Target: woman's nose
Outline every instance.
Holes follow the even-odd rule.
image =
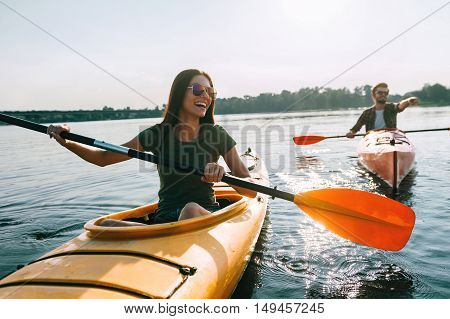
[[[208,98],[209,99],[211,99],[211,97],[206,90],[203,90],[201,96],[204,96]]]

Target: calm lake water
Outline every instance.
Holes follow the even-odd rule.
[[[416,164],[412,172],[401,184],[397,200],[412,207],[416,214],[416,225],[409,242],[401,252],[387,252],[360,246],[339,238],[314,222],[291,203],[277,199],[271,200],[264,226],[251,261],[233,297],[240,298],[450,298],[450,132],[410,133],[410,138],[417,147]],[[86,163],[42,134],[15,127],[1,126],[0,131],[0,276],[4,276],[20,265],[28,263],[81,233],[84,222],[98,216],[138,206],[155,200],[160,181],[154,166],[134,160],[103,168]],[[357,138],[327,140],[311,146],[300,147],[293,144],[292,137],[300,134],[342,135],[356,122],[360,110],[345,111],[328,111],[281,114],[249,114],[217,116],[217,121],[229,131],[242,151],[250,147],[262,157],[268,168],[272,185],[293,192],[332,187],[350,187],[389,196],[390,189],[360,166],[356,154]],[[119,144],[128,141],[141,130],[160,121],[159,119],[71,123],[72,132]],[[397,118],[399,127],[405,130],[450,127],[450,107],[409,108]]]

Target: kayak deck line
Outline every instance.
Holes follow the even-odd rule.
[[[82,255],[114,255],[131,256],[141,258],[149,259],[153,261],[157,261],[168,265],[178,269],[181,275],[193,276],[196,272],[198,268],[185,265],[181,265],[173,262],[172,261],[155,256],[139,252],[127,251],[118,251],[114,250],[108,251],[88,251],[79,250],[75,251],[68,251],[54,254],[42,257],[27,264],[29,265],[46,260],[65,256]]]
[[[398,156],[397,151],[394,151],[393,154],[393,184],[392,186],[394,194],[396,191],[397,193],[398,177]],[[395,146],[395,139],[392,139],[392,140]]]
[[[187,281],[190,276],[179,271],[179,269],[163,263],[134,256],[85,254],[67,254],[67,255],[48,259],[28,265],[17,272],[3,279],[0,284],[0,293],[8,295],[2,287],[18,286],[21,290],[13,293],[28,294],[27,287],[37,282],[41,288],[47,290],[34,294],[32,298],[39,298],[52,290],[53,284],[63,285],[87,289],[96,288],[111,289],[128,293],[154,299],[169,298]],[[168,283],[163,289],[150,287],[154,275],[158,275],[168,278]],[[131,278],[137,274],[139,279]],[[60,298],[65,298],[63,293]]]
[[[46,281],[34,280],[24,280],[22,281],[9,282],[4,284],[0,284],[0,289],[11,288],[30,287],[34,286],[47,287],[59,287],[72,288],[95,289],[106,290],[126,295],[130,295],[134,298],[147,299],[154,299],[153,297],[133,290],[128,289],[124,287],[116,287],[112,286],[104,285],[97,283],[78,282],[58,281],[44,280]]]

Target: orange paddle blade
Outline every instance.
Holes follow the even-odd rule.
[[[312,218],[322,224],[328,229],[340,236],[356,243],[384,250],[397,251],[402,249],[408,241],[415,223],[415,215],[412,209],[396,201],[382,196],[359,190],[334,188],[309,191],[304,193],[300,193],[295,196],[294,202]]]
[[[317,143],[327,138],[323,136],[318,136],[310,135],[308,136],[298,136],[293,138],[294,143],[298,145],[308,145]]]

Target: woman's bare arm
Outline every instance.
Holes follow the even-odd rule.
[[[231,171],[231,174],[237,177],[243,178],[251,182],[255,182],[251,178],[250,172],[241,159],[237,151],[236,147],[233,147],[225,154],[224,159]],[[257,196],[257,192],[252,190],[231,185],[236,191],[242,195],[253,198]]]
[[[65,131],[70,132],[70,128],[66,125],[58,126],[49,125],[48,132],[50,138],[54,138],[60,144],[84,160],[91,163],[102,167],[121,162],[125,161],[131,158],[125,155],[104,150],[82,144],[61,138],[60,134]],[[138,135],[132,139],[121,146],[135,149],[140,151],[144,151],[139,141]]]

